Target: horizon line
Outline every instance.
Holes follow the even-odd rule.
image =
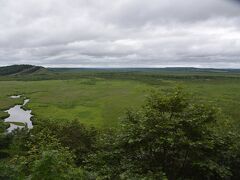
[[[0,67],[5,67],[17,65],[26,65],[37,66],[47,68],[57,68],[74,69],[160,69],[177,68],[181,69],[179,68],[200,69],[208,69],[225,70],[227,69],[232,70],[240,70],[240,67],[235,67],[237,68],[231,67],[222,68],[220,67],[208,67],[190,66],[168,66],[156,67],[152,66],[133,67],[131,66],[127,67],[105,66],[107,67],[101,66],[80,66],[76,67],[72,66],[51,66],[43,65],[25,64],[13,64],[11,65],[0,65]]]

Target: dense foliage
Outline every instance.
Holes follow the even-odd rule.
[[[1,133],[0,143],[0,147],[6,154],[1,156],[0,167],[0,179],[167,179],[171,180],[180,179],[238,179],[240,175],[238,171],[240,167],[240,159],[239,138],[227,121],[217,121],[220,117],[219,113],[217,109],[200,103],[195,103],[182,92],[183,91],[178,89],[164,94],[157,92],[152,92],[141,109],[128,111],[119,129],[101,131],[92,128],[88,128],[76,121],[69,123],[54,123],[50,121],[39,121],[32,131],[25,129],[16,131],[10,134]]]
[[[164,177],[168,179],[225,179],[236,176],[238,172],[232,168],[233,164],[236,160],[239,152],[237,141],[237,135],[230,131],[225,129],[223,134],[220,124],[218,126],[216,109],[200,104],[193,104],[189,102],[179,90],[166,96],[155,93],[148,98],[146,105],[141,110],[136,112],[132,111],[128,112],[121,130],[114,138],[110,134],[102,144],[105,142],[96,154],[92,155],[88,165],[92,171],[98,171],[99,175],[112,179],[118,177],[125,179],[129,179],[133,177],[137,179],[147,177],[150,179],[163,179]]]

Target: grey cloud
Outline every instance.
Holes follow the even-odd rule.
[[[52,66],[107,67],[152,67],[175,66],[216,67],[221,67],[240,68],[240,4],[233,0],[147,0],[140,1],[138,0],[118,0],[114,1],[102,0],[97,1],[93,0],[21,0],[17,1],[13,0],[0,0],[0,65],[27,63],[41,65]]]

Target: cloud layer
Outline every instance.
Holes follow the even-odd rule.
[[[240,68],[240,3],[236,0],[160,0],[115,0],[113,1],[107,0],[0,0],[0,65],[19,64],[25,63],[32,64],[56,67],[155,67],[178,66],[210,67],[221,68]]]

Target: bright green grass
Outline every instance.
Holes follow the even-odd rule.
[[[240,121],[240,80],[238,79],[233,80],[229,79],[197,80],[160,80],[153,85],[144,82],[129,80],[120,80],[114,79],[110,80],[102,79],[93,80],[85,79],[76,79],[72,80],[57,80],[35,81],[0,81],[0,109],[6,109],[14,104],[21,102],[23,100],[14,100],[9,98],[10,95],[15,94],[23,94],[31,100],[27,107],[31,109],[34,115],[35,124],[42,119],[47,120],[54,121],[58,123],[65,121],[77,120],[87,125],[92,125],[98,127],[117,127],[127,108],[136,108],[142,105],[146,96],[151,88],[165,88],[174,87],[179,84],[185,88],[190,94],[194,94],[196,98],[222,108],[224,114],[228,116],[236,122]]]
[[[5,109],[16,101],[9,98],[9,95],[18,93],[23,94],[31,100],[27,107],[31,109],[37,120],[45,119],[59,122],[63,121],[78,120],[83,123],[102,127],[117,126],[119,119],[123,115],[126,108],[139,106],[143,102],[146,91],[151,86],[144,84],[131,81],[109,81],[99,80],[93,85],[88,85],[87,80],[51,80],[49,81],[35,81],[31,82],[9,81],[4,81],[0,82],[1,89],[0,90],[1,97],[0,98],[0,108]]]

